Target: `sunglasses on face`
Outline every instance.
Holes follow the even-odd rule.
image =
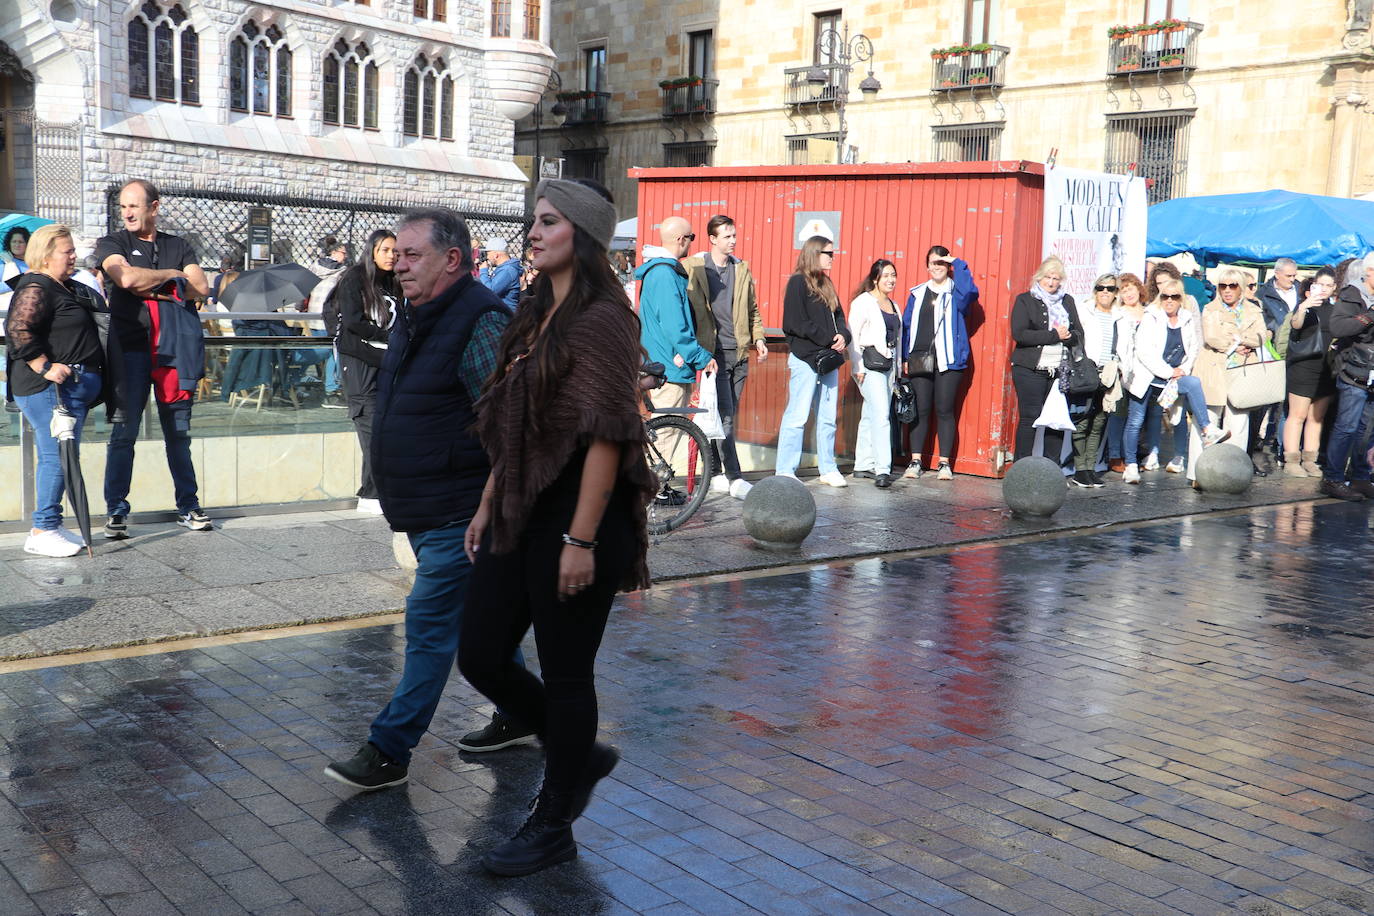
[[[1235,283],[1217,283],[1218,288],[1223,290],[1228,289],[1239,289],[1241,284]]]
[[[1094,287],[1094,292],[1101,292],[1105,291],[1114,293],[1118,291],[1118,286],[1113,286],[1099,285]]]
[[[834,257],[835,253],[833,250],[822,250],[819,254],[826,256]]]
[[[1182,301],[1182,294],[1161,294],[1159,298],[1163,301]]]
[[[682,236],[681,239],[690,242],[695,241],[696,237],[695,233],[689,233]]]

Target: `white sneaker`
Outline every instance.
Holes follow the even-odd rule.
[[[81,535],[66,528],[57,528],[56,532],[70,542],[83,548],[86,546],[86,542]]]
[[[714,493],[725,494],[730,493],[731,489],[731,483],[725,474],[719,474],[712,477],[710,481],[710,492]]]
[[[383,514],[379,500],[375,499],[359,498],[357,502],[356,511],[360,513],[375,515],[379,515]]]
[[[1155,471],[1159,470],[1160,466],[1158,458],[1158,451],[1152,450],[1147,456],[1143,466],[1143,470],[1148,471]]]
[[[752,484],[743,478],[740,478],[730,483],[728,492],[730,496],[736,499],[743,500],[752,489]]]
[[[838,488],[848,487],[848,481],[837,471],[833,471],[819,476],[819,482],[831,487]]]
[[[26,539],[23,550],[27,553],[56,558],[70,557],[81,551],[83,545],[74,543],[57,530],[45,529],[35,534],[31,533]]]
[[[1140,473],[1138,464],[1127,464],[1123,474],[1123,483],[1130,484],[1140,484]]]
[[[1165,467],[1165,472],[1173,474],[1182,473],[1185,467],[1185,463],[1183,459],[1179,457],[1174,457]]]
[[[1231,434],[1229,430],[1218,429],[1215,425],[1210,425],[1202,436],[1204,447],[1214,445],[1222,442],[1228,439]]]

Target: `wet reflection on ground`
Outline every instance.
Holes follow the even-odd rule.
[[[476,853],[518,826],[541,773],[537,749],[469,757],[448,743],[485,717],[478,696],[456,680],[403,789],[355,797],[319,775],[326,760],[351,754],[400,670],[399,632],[377,627],[0,676],[0,912],[27,913],[434,913],[819,912],[1344,913],[1374,910],[1374,759],[1370,722],[1374,588],[1369,585],[1369,514],[1361,506],[1305,504],[916,557],[875,559],[733,582],[663,587],[622,600],[600,661],[603,722],[626,759],[578,827],[580,859],[533,878],[498,882],[477,868]]]

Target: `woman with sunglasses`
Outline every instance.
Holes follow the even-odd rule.
[[[788,345],[789,391],[788,402],[781,419],[775,474],[795,477],[801,454],[805,427],[814,406],[816,410],[815,442],[821,483],[834,487],[845,487],[849,483],[838,471],[835,456],[838,374],[852,337],[830,274],[835,258],[835,243],[821,236],[813,236],[804,243],[784,293],[783,330]]]
[[[980,293],[964,259],[952,257],[948,248],[936,244],[928,250],[926,260],[929,279],[910,290],[902,318],[903,369],[911,380],[917,403],[917,421],[912,426],[909,439],[912,459],[903,476],[909,480],[922,476],[922,460],[932,427],[930,415],[935,414],[938,449],[932,449],[937,480],[950,480],[953,476],[949,461],[954,455],[957,432],[957,400],[970,355],[966,318],[968,308]],[[933,371],[913,371],[916,367]]]
[[[1232,441],[1244,447],[1248,440],[1250,414],[1248,410],[1236,410],[1228,401],[1229,376],[1227,370],[1255,360],[1268,335],[1261,308],[1244,296],[1248,277],[1236,268],[1224,268],[1217,279],[1218,298],[1209,303],[1202,316],[1202,348],[1197,358],[1194,371],[1201,381],[1211,422],[1217,424],[1230,433]],[[1197,449],[1190,447],[1187,468],[1188,479],[1194,480]]]
[[[1158,399],[1171,380],[1176,386],[1180,408],[1186,408],[1192,415],[1203,445],[1211,445],[1225,440],[1230,434],[1214,426],[1208,412],[1200,380],[1190,373],[1198,356],[1199,338],[1194,326],[1198,319],[1183,307],[1185,296],[1181,282],[1167,276],[1159,277],[1157,298],[1147,309],[1136,331],[1129,377],[1129,414],[1124,436],[1126,455],[1137,456],[1142,427],[1158,428],[1164,411]],[[1123,477],[1124,484],[1140,484],[1140,467],[1135,461],[1127,462]]]
[[[1123,377],[1123,390],[1128,386],[1128,375],[1132,365],[1131,350],[1136,330],[1143,317],[1147,300],[1145,283],[1136,275],[1128,272],[1118,275],[1117,282],[1116,309],[1118,313],[1118,333],[1117,350]],[[1106,431],[1107,444],[1106,453],[1108,468],[1111,472],[1122,473],[1125,469],[1123,438],[1128,412],[1128,398],[1122,397],[1107,420]]]
[[[1329,318],[1333,307],[1337,273],[1332,268],[1322,267],[1306,284],[1302,299],[1290,316],[1291,328],[1286,364],[1288,410],[1283,432],[1284,470],[1288,477],[1322,477],[1322,472],[1317,460],[1325,415],[1336,390],[1335,379],[1324,351],[1295,353],[1294,344],[1317,338],[1330,342]]]
[[[1073,437],[1075,457],[1075,473],[1069,480],[1073,485],[1085,488],[1103,487],[1105,482],[1095,469],[1107,418],[1101,406],[1107,389],[1100,387],[1090,395],[1068,395],[1070,417],[1076,422]],[[1095,279],[1093,308],[1079,316],[1084,331],[1083,348],[1086,355],[1100,368],[1118,360],[1119,329],[1117,325],[1120,315],[1116,305],[1118,282],[1116,275],[1104,274]]]

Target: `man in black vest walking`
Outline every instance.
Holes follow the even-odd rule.
[[[397,314],[379,376],[371,446],[372,469],[383,512],[392,529],[406,533],[417,559],[415,582],[406,604],[406,650],[403,676],[391,699],[372,724],[368,741],[353,758],[326,766],[327,776],[366,791],[405,783],[410,754],[428,728],[456,659],[459,627],[471,567],[464,549],[465,532],[477,509],[490,469],[486,453],[471,429],[476,421],[474,407],[484,383],[496,368],[499,341],[510,320],[510,310],[473,277],[471,238],[466,223],[452,210],[435,208],[408,211],[398,224],[396,273],[407,301]],[[463,750],[486,751],[535,741],[535,735],[498,711],[489,726],[458,741]]]

